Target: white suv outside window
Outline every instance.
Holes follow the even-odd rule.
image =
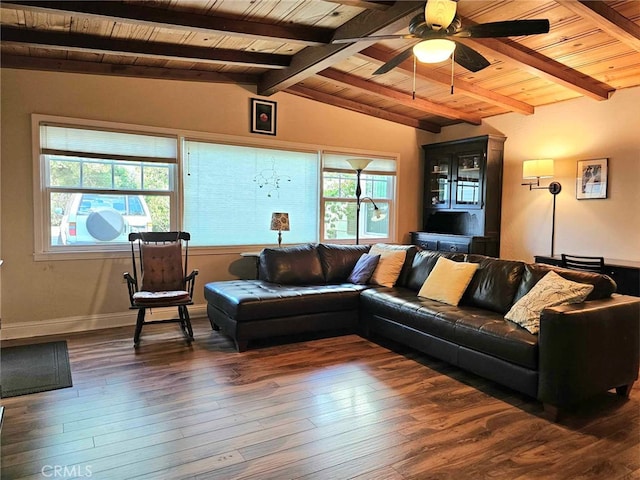
[[[149,209],[143,195],[97,194],[82,194],[78,193],[72,195],[64,212],[61,222],[58,240],[58,244],[66,245],[70,244],[85,245],[97,244],[106,242],[115,243],[128,242],[128,233],[152,231],[152,221]]]

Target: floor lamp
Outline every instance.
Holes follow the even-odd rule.
[[[357,246],[359,243],[359,227],[361,203],[366,200],[368,200],[373,204],[375,213],[374,220],[377,221],[384,219],[384,216],[371,197],[361,197],[362,192],[360,182],[361,173],[368,165],[373,160],[369,159],[348,159],[347,161],[356,172],[356,189],[355,193],[356,197],[356,235],[355,242]]]
[[[530,180],[521,185],[528,185],[530,190],[537,189],[547,189],[553,196],[552,218],[551,241],[551,256],[554,256],[555,230],[556,197],[560,192],[562,188],[560,182],[551,182],[548,187],[540,186],[540,178],[552,178],[554,175],[554,161],[551,159],[542,159],[538,160],[527,160],[523,162],[523,180]]]

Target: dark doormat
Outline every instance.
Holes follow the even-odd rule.
[[[66,341],[51,342],[11,347],[0,348],[0,398],[5,398],[58,389],[72,387],[72,381]]]

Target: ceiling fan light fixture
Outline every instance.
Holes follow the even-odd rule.
[[[447,60],[453,53],[456,47],[455,42],[447,39],[430,39],[416,44],[413,48],[413,52],[418,60],[423,63],[438,63]]]
[[[455,17],[457,6],[456,1],[452,0],[427,0],[425,7],[425,20],[430,29],[438,31],[436,30],[446,29],[451,23]]]

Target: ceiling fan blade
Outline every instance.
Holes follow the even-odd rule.
[[[477,72],[489,66],[490,62],[478,52],[462,43],[456,42],[456,48],[454,52],[454,61],[471,72]]]
[[[413,46],[405,50],[400,53],[384,64],[375,71],[374,70],[373,75],[378,75],[383,74],[388,72],[409,58],[413,53]]]
[[[367,41],[375,42],[383,40],[402,39],[411,39],[418,38],[414,35],[408,34],[395,34],[391,35],[387,35],[373,36],[363,37],[345,38],[335,39],[331,41],[331,44],[340,44],[360,42]]]
[[[530,35],[537,34],[548,33],[550,28],[549,20],[545,19],[536,19],[532,20],[518,20],[495,22],[480,24],[464,28],[452,36],[478,38],[483,38],[504,37]]]

